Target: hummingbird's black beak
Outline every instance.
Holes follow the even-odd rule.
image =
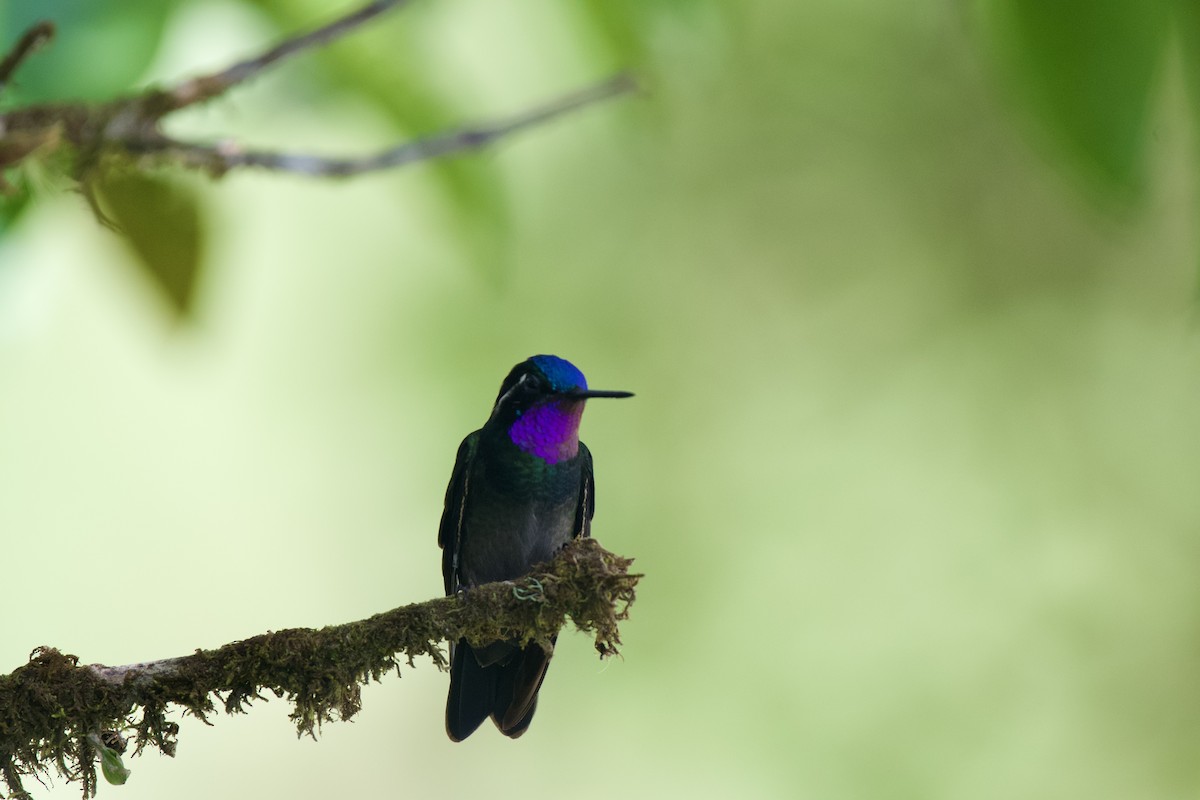
[[[634,396],[632,392],[622,391],[598,390],[584,390],[574,389],[563,393],[564,395],[573,399],[604,398],[626,398]]]

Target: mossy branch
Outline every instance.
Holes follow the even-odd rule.
[[[293,704],[292,718],[300,735],[314,735],[324,722],[348,719],[361,709],[361,686],[424,655],[444,670],[448,662],[441,643],[463,637],[479,643],[509,638],[551,649],[551,641],[569,616],[578,629],[592,634],[601,657],[617,653],[619,621],[626,619],[640,575],[627,571],[633,561],[607,552],[593,539],[578,539],[519,581],[487,584],[457,595],[405,606],[359,621],[322,628],[282,630],[181,657],[121,666],[80,665],[78,658],[48,646],[35,649],[28,664],[0,678],[0,771],[11,798],[28,798],[21,778],[47,776],[52,768],[68,781],[80,781],[85,798],[96,794],[96,761],[106,746],[123,751],[127,733],[136,743],[135,755],[149,744],[167,755],[174,755],[179,725],[167,719],[172,704],[205,721],[219,709],[231,714],[241,712],[267,691]]]

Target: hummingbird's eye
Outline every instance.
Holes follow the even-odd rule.
[[[524,383],[527,389],[534,391],[542,391],[547,387],[545,383],[539,376],[532,374],[526,376]]]

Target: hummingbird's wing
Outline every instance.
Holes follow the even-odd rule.
[[[443,513],[439,526],[438,543],[443,550],[442,567],[446,595],[454,594],[459,588],[458,566],[461,547],[462,527],[468,490],[468,479],[471,465],[476,453],[481,431],[475,431],[467,436],[460,444],[450,482],[447,488]]]
[[[451,679],[446,714],[447,733],[453,741],[460,741],[470,735],[489,714],[494,704],[494,679],[475,657],[465,638],[450,643]],[[476,431],[467,436],[460,445],[446,494],[443,514],[439,525],[438,544],[443,549],[442,568],[446,595],[453,595],[460,586],[458,568],[462,542],[463,525],[471,465],[476,454],[480,433]]]
[[[577,510],[574,537],[590,537],[590,525],[595,509],[595,493],[592,456],[587,446],[580,441],[579,448],[579,455],[581,459],[581,480],[579,500]]]

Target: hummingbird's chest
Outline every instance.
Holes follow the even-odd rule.
[[[550,465],[534,457],[524,457],[516,462],[484,458],[476,458],[469,472],[468,491],[463,516],[459,571],[460,581],[469,586],[492,581],[513,579],[527,572],[534,564],[546,560],[575,536],[580,500],[581,468],[577,460]]]

